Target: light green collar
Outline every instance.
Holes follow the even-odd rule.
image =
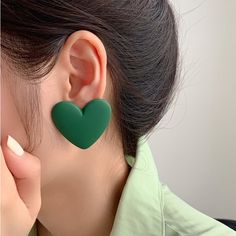
[[[137,153],[135,158],[131,156],[126,156],[126,159],[132,167],[128,178],[123,190],[118,207],[113,227],[111,232],[111,236],[126,235],[124,236],[137,235],[155,235],[159,232],[159,235],[164,235],[164,222],[162,197],[161,188],[155,163],[147,141],[144,136],[139,139]]]

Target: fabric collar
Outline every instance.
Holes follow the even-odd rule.
[[[162,193],[158,175],[156,165],[147,141],[143,135],[138,142],[137,153],[135,158],[126,154],[126,160],[132,168],[130,172],[123,190],[122,193],[117,210],[113,226],[110,236],[116,236],[123,235],[127,236],[134,235],[157,235],[157,231],[160,235],[164,235],[165,227],[164,222]]]

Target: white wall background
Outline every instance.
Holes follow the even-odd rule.
[[[198,210],[213,217],[236,219],[236,71],[236,0],[173,0],[176,11],[180,14],[179,19],[182,68],[180,87],[175,101],[150,138],[149,143],[155,158],[161,181],[167,184],[173,192]]]

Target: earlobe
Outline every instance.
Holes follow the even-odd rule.
[[[88,31],[78,31],[70,35],[65,44],[65,51],[67,56],[66,58],[67,68],[69,68],[68,77],[70,85],[70,89],[68,95],[69,99],[75,103],[82,108],[90,101],[96,98],[102,98],[105,90],[106,84],[106,72],[107,58],[105,49],[102,42],[97,36],[92,33]]]

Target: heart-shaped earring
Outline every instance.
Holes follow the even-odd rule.
[[[52,109],[51,113],[52,119],[56,127],[61,133],[65,138],[78,147],[84,149],[88,148],[97,141],[104,131],[108,125],[111,117],[111,106],[106,100],[102,99],[95,99],[86,104],[86,106],[82,109],[74,103],[67,101],[63,101],[56,104]]]

